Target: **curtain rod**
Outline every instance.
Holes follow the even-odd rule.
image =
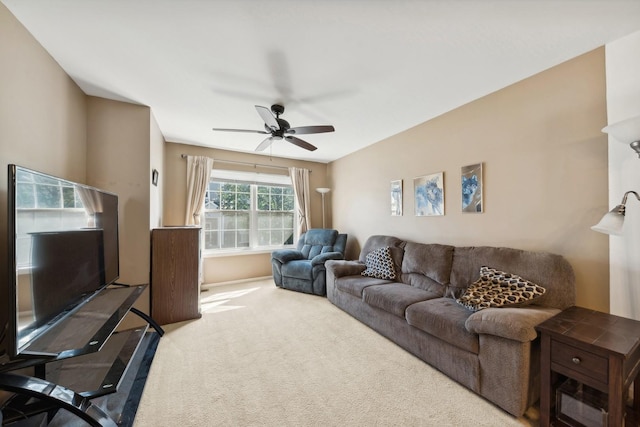
[[[280,166],[263,164],[237,161],[218,159],[214,159],[214,164],[217,162],[225,163],[230,164],[236,164],[257,167],[262,167],[279,169],[283,169],[288,171],[289,168],[284,166]],[[187,154],[181,154],[181,158],[185,159],[187,158]],[[309,170],[310,174],[313,171]]]

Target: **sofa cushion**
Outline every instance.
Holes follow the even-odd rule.
[[[508,306],[515,307],[529,304],[544,294],[546,289],[519,276],[484,266],[480,270],[480,277],[477,281],[470,285],[461,297],[455,301],[472,311],[476,311],[492,307],[501,307]]]
[[[427,244],[407,242],[404,249],[404,254],[402,268],[401,282],[429,291],[435,292],[443,296],[450,279],[453,257],[454,246],[436,244]]]
[[[366,261],[366,256],[373,251],[382,247],[389,247],[391,256],[394,262],[394,267],[397,274],[401,271],[403,261],[405,241],[399,239],[391,236],[371,236],[366,241],[360,253],[359,260],[363,265]]]
[[[365,261],[366,269],[361,274],[364,276],[372,277],[381,279],[396,280],[396,271],[394,267],[394,263],[390,253],[390,247],[382,247],[367,254]]]
[[[403,318],[405,317],[405,310],[408,306],[417,302],[439,297],[439,295],[432,292],[427,291],[408,285],[400,283],[390,283],[366,287],[363,291],[363,299],[365,303],[383,310],[387,312]]]
[[[455,303],[452,299],[443,297],[420,302],[410,305],[406,310],[406,320],[412,326],[464,350],[478,354],[479,352],[479,339],[477,334],[469,332],[465,326],[465,322],[473,313],[461,306]]]
[[[387,280],[367,277],[364,277],[360,275],[344,276],[337,279],[335,285],[338,290],[348,293],[359,298],[362,298],[363,289],[371,286],[394,283]]]

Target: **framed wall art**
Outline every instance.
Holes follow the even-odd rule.
[[[391,199],[391,216],[403,216],[403,180],[392,180],[391,183],[390,193]]]
[[[461,167],[461,190],[462,212],[467,213],[483,213],[483,167],[482,163]]]
[[[152,184],[157,187],[159,174],[158,170],[154,169],[153,168],[152,175]]]
[[[414,178],[415,216],[435,216],[444,215],[444,173],[440,172],[420,177]]]

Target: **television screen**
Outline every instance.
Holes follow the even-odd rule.
[[[11,357],[19,356],[28,346],[31,341],[48,329],[51,325],[94,295],[101,289],[118,279],[119,273],[118,234],[118,200],[116,195],[95,188],[61,179],[14,165],[9,165],[8,208],[9,269],[10,275],[8,297],[13,305],[8,321],[10,336],[5,337],[10,343],[8,350]]]

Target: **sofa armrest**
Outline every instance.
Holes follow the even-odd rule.
[[[305,259],[303,254],[300,251],[292,249],[283,249],[272,252],[272,259],[275,259],[284,264],[284,263],[295,260],[300,260]]]
[[[536,326],[546,320],[559,313],[561,310],[553,308],[534,306],[526,306],[515,308],[487,308],[474,313],[468,317],[465,323],[466,329],[472,333],[494,335],[521,342],[533,341],[537,336]]]
[[[336,260],[330,260],[326,262],[325,266],[328,272],[330,270],[332,275],[336,278],[346,276],[359,275],[365,270],[366,266],[358,261]]]
[[[312,266],[325,264],[326,261],[331,260],[342,260],[344,257],[342,253],[338,252],[326,252],[318,255],[312,258],[311,262]]]

